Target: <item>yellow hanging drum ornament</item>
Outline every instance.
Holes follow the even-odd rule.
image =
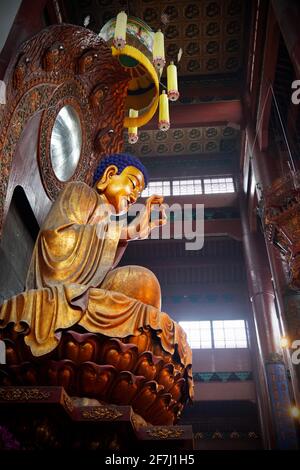
[[[150,27],[139,18],[128,16],[126,24],[126,33],[124,33],[125,13],[123,12],[122,22],[118,21],[120,13],[117,18],[113,18],[106,23],[101,30],[99,36],[112,48],[112,55],[117,58],[130,77],[125,104],[125,113],[124,126],[128,128],[138,128],[149,122],[154,115],[158,107],[159,97],[159,72],[154,66],[152,62],[153,58],[153,49],[154,33]],[[138,111],[138,117],[133,117],[129,113],[130,109]],[[122,24],[122,28],[118,29],[118,24]],[[121,37],[120,43],[116,42]]]
[[[128,130],[128,142],[131,144],[135,144],[138,140],[138,136],[137,127],[129,127]],[[130,109],[129,112],[129,117],[132,118],[137,118],[138,116],[138,111],[133,109]]]
[[[135,143],[138,139],[137,129],[148,123],[154,115],[159,105],[159,128],[164,131],[168,130],[170,126],[169,111],[169,101],[176,101],[179,96],[177,78],[177,68],[172,61],[167,69],[167,95],[164,90],[160,96],[160,81],[165,63],[164,34],[159,29],[155,34],[150,27],[139,18],[129,16],[123,11],[106,23],[98,35],[112,48],[112,55],[117,58],[130,77],[125,102],[125,111],[124,126],[128,128],[128,137],[129,143]],[[179,63],[180,56],[176,59]]]
[[[178,90],[177,73],[177,68],[173,61],[172,61],[168,67],[167,68],[167,81],[168,97],[170,101],[177,101],[180,95]]]
[[[153,45],[153,63],[155,66],[159,71],[164,68],[165,64],[165,59],[164,38],[164,34],[159,30],[154,34]]]
[[[123,11],[121,11],[117,16],[115,29],[113,43],[116,49],[122,50],[125,47],[126,43],[126,38],[127,18],[127,14]]]
[[[169,104],[168,97],[164,89],[161,95],[160,94],[159,105],[159,124],[158,126],[161,131],[166,131],[170,128],[169,109]]]

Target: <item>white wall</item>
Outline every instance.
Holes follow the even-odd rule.
[[[18,10],[21,4],[22,0],[1,0],[0,3],[0,54],[2,50],[6,41],[8,35],[13,23]]]

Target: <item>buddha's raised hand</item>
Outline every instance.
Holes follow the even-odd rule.
[[[165,210],[166,209],[163,203],[164,197],[156,195],[152,195],[147,199],[144,207],[140,213],[131,223],[128,228],[129,239],[143,239],[147,238],[152,230],[157,227],[164,225],[167,221]],[[150,216],[154,210],[157,210],[159,213],[159,218],[154,218]]]

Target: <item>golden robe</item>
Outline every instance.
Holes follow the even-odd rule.
[[[24,331],[24,325],[29,327],[29,333],[24,337],[34,356],[41,356],[53,350],[59,342],[59,330],[66,329],[78,324],[90,332],[103,334],[107,336],[123,338],[130,335],[139,335],[144,328],[151,327],[160,338],[162,346],[167,352],[173,354],[177,345],[181,361],[186,366],[191,364],[191,351],[187,344],[184,332],[166,313],[160,312],[158,308],[119,292],[100,287],[106,276],[117,262],[119,251],[125,243],[120,241],[122,226],[111,222],[109,208],[101,196],[93,189],[81,182],[70,182],[61,193],[49,213],[40,231],[35,245],[26,283],[26,291],[7,300],[0,308],[0,327],[4,328],[8,323],[15,323],[15,331]]]

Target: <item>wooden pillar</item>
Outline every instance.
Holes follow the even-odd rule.
[[[250,119],[248,118],[246,132],[249,148],[252,149],[251,162],[254,175],[257,183],[262,191],[273,183],[279,176],[277,170],[274,159],[267,151],[261,151],[258,144],[257,139],[255,139],[254,127]],[[265,242],[268,256],[267,260],[272,276],[279,318],[280,330],[282,336],[286,336],[289,329],[287,324],[286,311],[286,296],[289,290],[283,265],[278,253],[273,245],[265,238]],[[291,360],[290,354],[285,354],[286,365],[290,371],[292,385],[293,397],[296,404],[300,406],[300,393],[299,380]]]
[[[272,4],[276,18],[277,20],[283,37],[296,73],[299,78],[300,75],[300,31],[299,27],[300,19],[300,4],[298,0],[272,0]]]
[[[259,342],[260,351],[262,358],[266,361],[272,356],[276,355],[281,356],[280,337],[280,331],[276,311],[275,298],[270,269],[263,235],[259,232],[250,232],[245,203],[241,205],[241,213],[243,237],[243,243],[245,255],[250,296],[255,316],[256,327],[261,338]]]
[[[256,134],[255,127],[250,116],[250,113],[246,111],[247,121],[246,133],[252,168],[255,178],[256,182],[262,189],[267,187],[271,185],[275,180],[278,176],[276,166],[273,158],[270,154],[265,151],[261,151],[259,145],[258,140]]]
[[[269,140],[269,125],[272,101],[272,93],[269,86],[274,84],[275,77],[279,43],[280,33],[279,27],[271,5],[269,7],[266,29],[267,27],[265,42],[264,54],[261,74],[260,93],[257,114],[257,129],[256,129],[259,146],[261,150],[265,150],[268,148]]]
[[[275,248],[269,244],[265,237],[265,244],[262,236],[250,232],[247,214],[245,207],[241,209],[243,224],[245,254],[248,267],[249,288],[252,298],[252,304],[258,339],[258,345],[263,372],[261,376],[266,381],[260,384],[262,391],[262,401],[266,399],[265,394],[269,397],[265,427],[269,434],[272,447],[272,430],[276,437],[276,448],[296,448],[296,439],[294,423],[288,413],[288,409],[291,404],[288,389],[285,362],[291,371],[293,391],[297,402],[298,387],[294,369],[289,357],[283,357],[279,345],[280,336],[286,331],[285,322],[284,294],[287,286],[282,262],[276,255]],[[253,108],[252,96],[244,96],[244,114],[246,118],[246,141],[250,156],[250,163],[261,198],[263,190],[270,186],[279,177],[276,160],[268,151],[268,136],[271,99],[270,84],[274,82],[279,34],[280,29],[288,49],[296,71],[300,72],[300,36],[299,23],[300,4],[294,0],[287,2],[283,0],[272,0],[268,13],[267,27],[263,61],[260,68],[264,72],[260,76],[260,99],[256,115],[252,114]],[[272,420],[272,429],[268,428],[268,419]],[[285,411],[279,415],[276,407]],[[257,272],[257,277],[252,275],[253,270]],[[281,396],[279,390],[284,390]]]
[[[286,370],[280,345],[280,332],[271,275],[264,238],[260,233],[250,231],[245,201],[241,199],[241,215],[243,234],[243,240],[250,298],[252,306],[257,343],[257,367],[259,399],[258,401],[260,412],[264,444],[266,449],[297,449],[297,439],[294,421],[290,414],[291,405]]]
[[[256,266],[258,261],[256,259],[252,264],[252,251],[255,257],[255,234],[250,232],[248,220],[245,200],[241,197],[241,217],[243,233],[243,243],[245,255],[249,293],[252,306],[253,316],[253,324],[255,333],[255,339],[256,353],[257,360],[255,364],[256,374],[256,382],[258,393],[258,404],[261,423],[262,435],[265,449],[271,449],[276,447],[276,440],[274,430],[274,424],[271,409],[271,404],[268,392],[268,388],[265,367],[265,359],[268,355],[268,351],[272,351],[272,340],[270,336],[270,331],[266,333],[266,339],[264,336],[265,329],[264,324],[264,319],[268,313],[269,306],[272,308],[272,293],[271,291],[264,296],[261,288],[262,278],[264,278],[263,272]],[[262,315],[259,314],[262,309]],[[257,275],[256,268],[258,269]]]

